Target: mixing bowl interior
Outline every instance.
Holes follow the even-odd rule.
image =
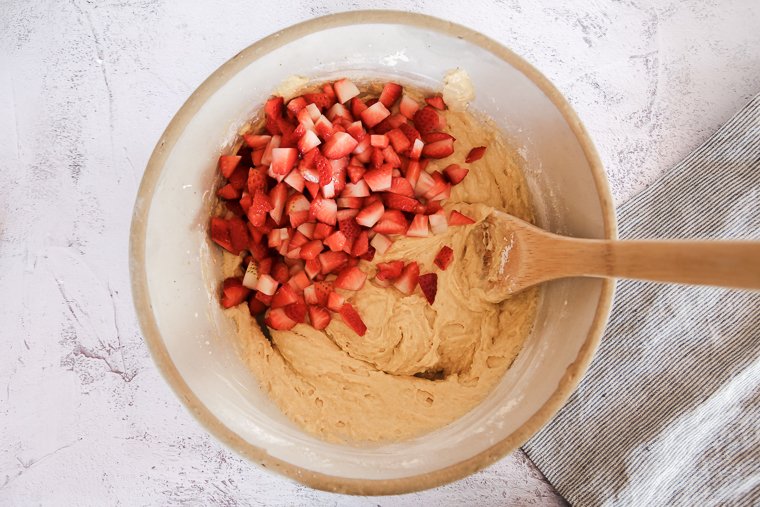
[[[539,224],[551,230],[582,237],[614,237],[614,222],[602,171],[590,142],[571,110],[548,82],[512,53],[470,30],[424,16],[376,12],[335,15],[292,27],[244,50],[210,77],[180,110],[159,142],[149,164],[136,205],[131,245],[133,286],[139,318],[153,355],[174,389],[202,423],[219,438],[256,461],[316,487],[363,493],[397,492],[432,486],[461,476],[487,464],[524,442],[560,407],[587,366],[605,322],[611,296],[611,282],[571,279],[545,285],[535,328],[511,370],[481,405],[449,426],[415,439],[387,445],[360,447],[325,443],[301,431],[267,398],[236,352],[233,323],[222,314],[216,296],[220,276],[218,251],[207,241],[206,228],[212,207],[216,159],[234,140],[238,128],[256,113],[273,90],[295,74],[317,82],[339,77],[391,79],[428,88],[440,88],[444,73],[459,66],[468,72],[477,94],[471,107],[491,117],[524,159],[524,168],[536,207]]]

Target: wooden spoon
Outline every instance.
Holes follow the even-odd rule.
[[[710,241],[668,240],[616,241],[573,238],[550,233],[504,212],[494,211],[468,236],[467,247],[482,252],[483,276],[479,278],[487,299],[496,302],[531,286],[550,280],[569,277],[613,277],[673,283],[711,285],[747,289],[760,289],[760,242],[746,241]]]

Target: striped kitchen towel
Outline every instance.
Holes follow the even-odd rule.
[[[581,506],[612,505],[657,506],[760,505],[760,293],[716,288],[677,286],[622,280],[618,285],[611,320],[587,375],[566,405],[546,427],[523,447],[546,477],[571,504]],[[622,239],[663,238],[760,239],[760,94],[706,142],[661,179],[617,209]]]

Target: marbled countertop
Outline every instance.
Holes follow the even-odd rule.
[[[128,236],[132,207],[144,166],[158,137],[187,96],[218,66],[253,41],[296,22],[333,12],[362,8],[412,9],[470,26],[512,48],[547,75],[569,99],[595,140],[617,201],[622,202],[692,150],[760,89],[760,4],[754,0],[661,0],[534,2],[515,0],[473,2],[402,0],[369,1],[185,2],[167,0],[35,2],[4,0],[0,30],[0,300],[0,504],[121,505],[219,504],[224,505],[289,505],[314,503],[341,505],[555,505],[562,502],[520,451],[468,478],[434,490],[404,496],[368,498],[334,495],[310,490],[251,465],[210,438],[175,398],[154,366],[141,337],[131,301],[127,260]]]

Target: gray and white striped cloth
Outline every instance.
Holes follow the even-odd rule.
[[[617,288],[613,314],[594,361],[579,388],[555,418],[523,448],[547,478],[571,504],[582,506],[611,505],[655,506],[664,505],[760,505],[760,292],[621,281]],[[701,146],[665,176],[618,209],[621,239],[665,238],[760,239],[760,94]]]

